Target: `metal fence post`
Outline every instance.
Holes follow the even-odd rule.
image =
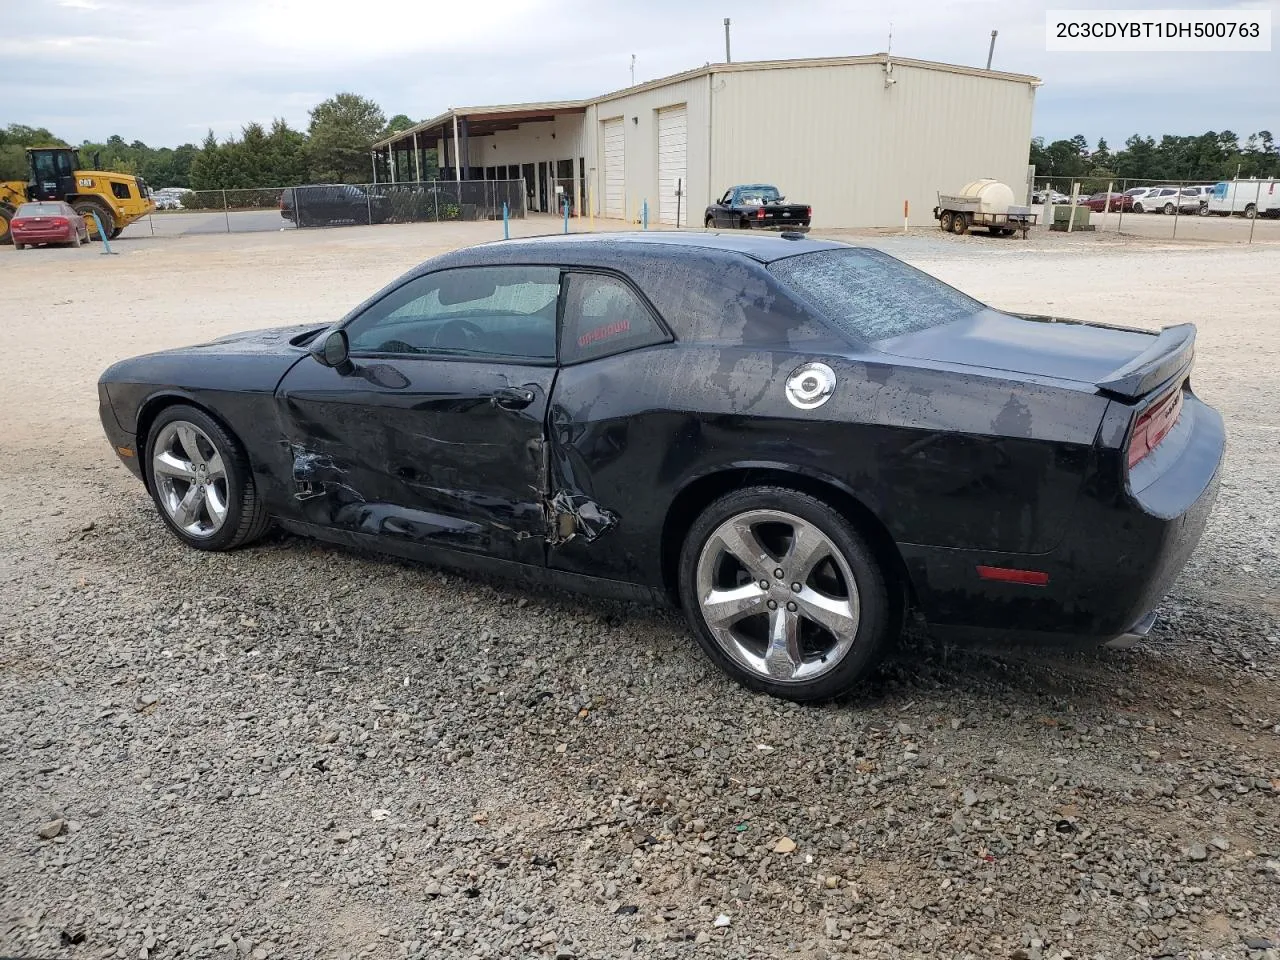
[[[1254,214],[1250,222],[1250,227],[1248,243],[1252,244],[1253,241],[1254,231],[1259,214],[1261,180],[1258,180],[1256,185],[1255,192]]]
[[[435,222],[439,222],[440,218],[439,207],[439,183],[437,179],[437,182],[433,184],[432,192],[434,204],[435,218]]]
[[[1124,208],[1122,200],[1117,224],[1117,235],[1121,235],[1122,229]],[[1127,178],[1122,181],[1122,188],[1121,192],[1124,196],[1127,192]]]
[[[1183,190],[1185,186],[1185,182],[1179,181],[1174,205],[1175,209],[1173,226],[1171,239],[1176,239],[1176,231],[1182,203],[1183,199]]]
[[[372,209],[371,205],[372,199],[372,186],[366,193],[367,217],[367,224],[372,226]]]
[[[682,178],[678,178],[675,195],[676,199],[676,219],[675,225],[678,230],[681,222],[681,217],[682,197],[683,193],[682,188]]]
[[[230,233],[229,212],[226,188],[222,189],[222,196],[224,203],[224,215],[226,226],[226,232]]]

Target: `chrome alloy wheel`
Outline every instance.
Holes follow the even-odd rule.
[[[702,548],[697,564],[697,591],[702,617],[718,645],[740,666],[774,683],[809,682],[835,668],[853,647],[860,620],[859,596],[851,568],[834,543],[815,525],[790,513],[771,510],[752,510],[731,517],[714,530]]]
[[[187,421],[177,420],[164,425],[155,441],[151,465],[152,476],[161,505],[174,524],[192,537],[211,537],[219,531],[226,520],[228,509],[228,479],[222,457],[208,435],[199,427]]]

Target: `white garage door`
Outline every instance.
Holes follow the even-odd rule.
[[[677,226],[688,223],[687,208],[687,176],[686,166],[687,144],[687,109],[685,105],[658,112],[658,154],[659,210],[660,222]],[[679,205],[679,222],[677,222],[677,188],[683,192]]]
[[[610,218],[625,219],[625,199],[624,130],[623,119],[606,120],[602,125],[602,139],[604,151],[604,191],[605,195],[604,216]]]

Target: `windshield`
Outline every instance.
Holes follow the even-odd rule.
[[[767,185],[753,185],[738,188],[738,203],[745,205],[761,205],[778,201],[782,195],[776,187]]]
[[[880,251],[865,249],[814,251],[771,263],[767,269],[846,333],[862,341],[875,341],[911,333],[975,315],[989,308],[938,280]]]
[[[59,216],[64,214],[64,209],[62,203],[46,202],[37,202],[22,204],[15,213],[15,217]]]

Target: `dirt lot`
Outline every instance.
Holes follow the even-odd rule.
[[[247,328],[335,317],[411,264],[456,245],[497,237],[493,223],[120,240],[115,258],[90,249],[0,253],[7,376],[0,383],[0,956],[61,957],[673,957],[1280,957],[1280,501],[1279,246],[1171,244],[1101,235],[994,240],[929,232],[864,238],[999,306],[1145,325],[1194,320],[1200,327],[1195,389],[1226,416],[1230,437],[1224,486],[1205,541],[1169,598],[1152,641],[1131,652],[1080,656],[948,649],[914,638],[850,701],[807,710],[745,693],[714,672],[675,616],[454,576],[280,536],[238,554],[207,556],[183,549],[164,531],[143,490],[114,459],[97,424],[95,377],[113,359]]]

